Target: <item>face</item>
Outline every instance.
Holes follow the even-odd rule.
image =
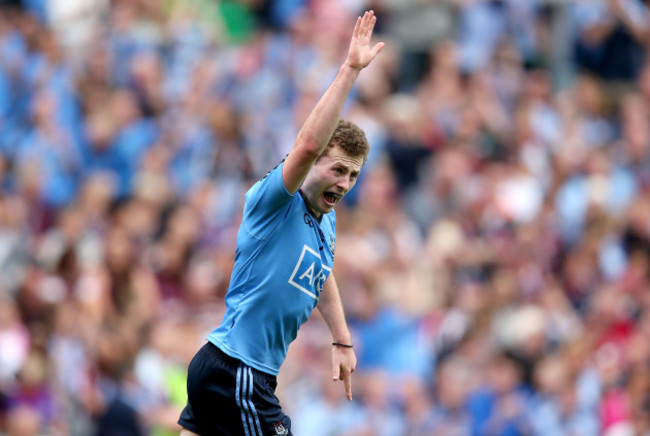
[[[337,146],[331,149],[315,163],[305,179],[301,188],[310,210],[318,216],[330,212],[345,194],[354,186],[363,165],[363,156],[351,157]]]

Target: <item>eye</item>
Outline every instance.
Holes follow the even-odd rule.
[[[339,168],[335,168],[333,171],[337,174],[342,174],[344,173],[343,169]]]

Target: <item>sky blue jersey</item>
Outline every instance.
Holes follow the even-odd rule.
[[[307,320],[317,303],[325,281],[332,270],[335,244],[335,212],[324,214],[320,223],[310,214],[300,193],[292,195],[286,189],[282,177],[282,163],[246,192],[243,219],[238,232],[234,266],[228,291],[225,298],[227,308],[221,325],[209,334],[207,339],[227,354],[240,360],[249,366],[269,374],[277,375],[291,342],[295,339],[300,326]]]

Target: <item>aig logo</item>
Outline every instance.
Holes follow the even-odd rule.
[[[304,245],[300,256],[291,276],[287,282],[311,297],[317,299],[323,288],[323,284],[331,272],[331,268],[322,265],[319,253]]]

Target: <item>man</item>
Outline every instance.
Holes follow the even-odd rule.
[[[332,355],[333,379],[344,381],[347,398],[351,400],[351,373],[355,370],[356,361],[337,286],[332,271],[335,241],[335,216],[332,209],[353,186],[366,159],[369,147],[362,131],[350,122],[339,121],[345,101],[360,71],[370,63],[384,46],[383,42],[369,47],[376,19],[370,10],[357,19],[346,59],[333,81],[307,118],[299,133],[293,148],[285,160],[246,193],[243,219],[238,234],[234,268],[226,298],[226,312],[220,326],[208,335],[208,343],[202,347],[188,367],[188,403],[178,422],[183,428],[181,435],[231,435],[235,436],[292,435],[290,419],[283,413],[275,393],[276,375],[299,328],[317,305],[332,334],[333,340]]]

